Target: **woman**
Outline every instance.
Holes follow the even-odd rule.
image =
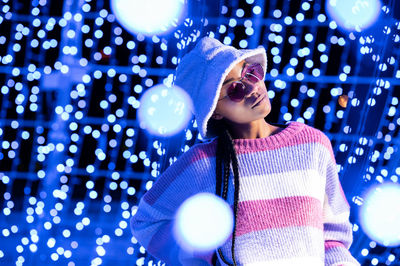
[[[225,45],[214,39],[206,37],[201,39],[194,49],[182,58],[177,70],[175,84],[186,90],[193,100],[194,112],[200,133],[205,138],[213,138],[210,142],[196,145],[186,152],[160,176],[153,186],[141,199],[137,212],[131,220],[132,233],[150,253],[170,265],[208,265],[212,263],[211,255],[192,254],[180,248],[174,239],[172,233],[175,212],[182,202],[189,197],[200,192],[216,193],[233,206],[235,221],[232,237],[219,248],[214,258],[223,265],[359,265],[348,250],[352,240],[351,225],[348,220],[349,208],[338,179],[335,160],[329,139],[321,132],[302,123],[292,122],[282,128],[267,123],[264,119],[270,112],[271,107],[264,81],[266,66],[266,54],[264,49],[240,50]]]

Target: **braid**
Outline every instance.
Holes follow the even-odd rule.
[[[239,197],[239,176],[238,165],[237,156],[233,145],[233,141],[231,146],[232,148],[231,156],[234,178],[234,224],[231,249],[232,254],[233,264],[236,265],[235,252],[236,229],[237,214]]]
[[[236,154],[232,138],[228,130],[222,121],[221,123],[218,123],[218,128],[216,131],[218,135],[217,147],[216,154],[216,194],[221,197],[225,200],[227,200],[227,196],[229,184],[230,166],[232,164],[233,171],[234,177],[234,226],[232,240],[232,244],[231,248],[233,264],[235,266],[236,266],[235,251],[236,229],[237,211],[238,207],[239,189],[239,178],[238,163]],[[229,263],[228,263],[223,256],[221,249],[218,249],[218,253],[223,262],[229,265],[233,265]]]
[[[221,196],[222,176],[222,168],[223,160],[222,162],[223,150],[223,145],[221,141],[219,140],[217,141],[216,158],[216,189],[215,193],[216,195]]]

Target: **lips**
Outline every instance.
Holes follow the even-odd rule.
[[[253,108],[259,105],[261,102],[266,96],[267,95],[261,95],[257,98],[256,99],[253,104],[251,108]]]

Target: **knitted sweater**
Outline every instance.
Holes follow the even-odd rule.
[[[238,159],[240,182],[240,188],[236,229],[235,255],[238,265],[272,265],[277,266],[308,265],[359,265],[348,250],[352,240],[352,228],[349,222],[349,207],[342,190],[338,177],[336,164],[329,139],[320,131],[301,123],[291,122],[287,127],[278,133],[269,137],[256,139],[234,139]],[[172,232],[175,212],[182,202],[189,197],[200,192],[215,193],[215,164],[216,140],[207,143],[197,144],[186,152],[162,174],[140,201],[137,212],[132,218],[131,223],[133,234],[149,253],[171,265],[209,265],[211,254],[201,255],[182,250],[175,242]],[[231,240],[227,240],[221,247],[225,259],[232,263]],[[233,179],[231,177],[228,192],[228,203],[233,204]]]

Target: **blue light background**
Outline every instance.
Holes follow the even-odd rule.
[[[400,175],[399,136],[400,117],[399,106],[400,9],[398,0],[383,0],[378,20],[366,30],[343,32],[327,15],[324,1],[289,1],[277,0],[215,1],[209,0],[187,1],[187,17],[168,34],[158,36],[132,35],[120,25],[106,0],[32,0],[0,0],[0,166],[0,265],[100,265],[151,265],[160,263],[149,255],[131,235],[128,221],[135,213],[139,199],[164,169],[191,146],[201,141],[194,121],[183,131],[169,138],[160,138],[149,134],[139,127],[137,115],[141,95],[155,85],[170,81],[180,58],[193,46],[198,38],[208,35],[241,48],[254,48],[262,44],[268,51],[268,72],[265,80],[272,103],[272,111],[267,120],[273,123],[284,123],[290,120],[301,121],[324,131],[332,142],[343,187],[352,210],[351,221],[354,225],[354,242],[350,252],[364,265],[399,265],[399,247],[384,247],[372,240],[362,231],[357,214],[364,201],[365,192],[374,185],[382,183],[397,183]]]

